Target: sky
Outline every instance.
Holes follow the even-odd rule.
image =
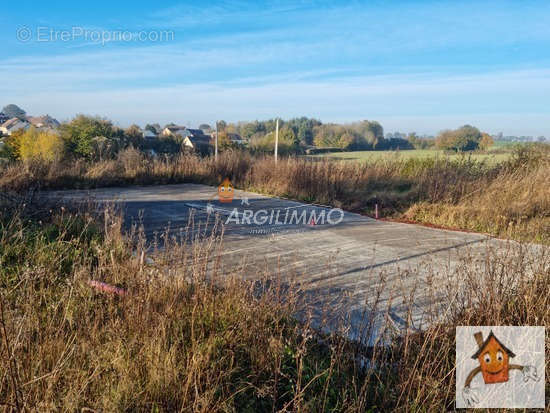
[[[306,116],[329,122],[344,122],[367,119],[380,121],[385,130],[434,134],[441,130],[470,123],[487,132],[509,135],[550,135],[550,0],[448,1],[270,1],[156,2],[99,0],[94,2],[32,1],[9,2],[3,5],[0,20],[0,107],[13,102],[32,115],[48,114],[65,121],[80,113],[105,117],[120,125],[173,122],[191,127],[217,120],[235,121]]]

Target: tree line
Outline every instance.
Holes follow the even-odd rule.
[[[57,131],[40,130],[32,127],[24,131],[17,131],[5,139],[0,151],[0,156],[16,159],[40,158],[50,160],[65,158],[82,158],[90,160],[99,160],[113,158],[120,150],[130,147],[162,154],[173,154],[182,151],[183,138],[179,136],[159,136],[155,139],[144,139],[141,128],[135,124],[125,129],[115,126],[109,119],[78,115],[69,122],[62,124]],[[303,153],[309,148],[323,148],[327,150],[374,150],[421,149],[437,148],[449,151],[469,151],[479,149],[486,149],[494,143],[489,135],[470,125],[466,125],[454,130],[444,130],[434,140],[417,136],[414,132],[407,135],[397,133],[384,135],[383,127],[379,122],[366,120],[347,124],[325,123],[313,118],[301,117],[288,120],[279,120],[279,153],[284,154],[296,154]],[[258,153],[268,153],[273,151],[275,138],[276,118],[263,121],[228,123],[221,121],[217,124],[219,145],[222,150],[233,146],[230,138],[230,134],[239,134],[248,144],[248,150]],[[207,124],[203,124],[199,127],[207,133],[212,132],[216,129]],[[145,126],[158,134],[161,129],[159,124]]]
[[[313,118],[301,117],[288,120],[279,120],[279,148],[282,153],[289,152],[299,153],[310,147],[325,148],[331,148],[343,150],[361,150],[412,149],[411,144],[404,139],[385,139],[382,125],[376,121],[365,120],[347,124],[325,123]],[[276,119],[270,119],[265,121],[241,122],[228,124],[222,121],[218,123],[218,129],[238,134],[248,141],[251,149],[262,152],[273,151],[275,137]]]
[[[289,121],[279,120],[279,145],[283,152],[299,152],[305,148],[313,146],[320,148],[345,150],[349,151],[358,150],[366,150],[427,149],[434,148],[457,152],[481,149],[486,151],[493,143],[491,136],[470,125],[465,125],[454,130],[445,130],[439,133],[435,139],[418,136],[414,131],[406,135],[398,133],[384,135],[384,130],[380,122],[365,120],[347,124],[327,123],[323,124],[320,120],[304,117],[290,119]],[[248,141],[251,148],[256,150],[268,152],[273,150],[276,119],[270,119],[265,121],[243,122],[228,124],[223,121],[218,123],[218,130],[239,134]]]

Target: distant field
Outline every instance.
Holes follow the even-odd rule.
[[[412,158],[447,157],[453,159],[464,158],[470,158],[475,160],[484,161],[491,163],[497,163],[506,160],[510,157],[510,153],[480,154],[482,153],[460,154],[448,154],[443,151],[434,149],[426,150],[412,150],[390,151],[365,151],[343,152],[339,152],[315,155],[311,155],[311,157],[326,157],[334,159],[344,160],[367,161],[383,159],[408,159]]]

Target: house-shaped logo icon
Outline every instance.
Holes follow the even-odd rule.
[[[485,384],[506,382],[509,378],[509,359],[515,357],[515,354],[500,342],[492,330],[485,340],[483,340],[481,331],[473,335],[479,347],[476,353],[471,356],[479,361],[481,371]]]

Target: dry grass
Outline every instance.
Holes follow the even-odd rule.
[[[102,235],[84,216],[65,213],[40,226],[25,223],[20,217],[4,217],[0,241],[2,328],[0,399],[4,406],[35,409],[40,411],[94,409],[109,411],[171,411],[175,410],[194,411],[271,410],[270,406],[295,410],[297,406],[348,403],[346,394],[317,396],[325,384],[337,379],[338,374],[327,374],[333,358],[321,354],[310,341],[307,326],[300,326],[290,318],[297,300],[287,294],[282,301],[280,289],[275,284],[258,297],[251,285],[242,283],[238,273],[226,274],[220,281],[215,265],[221,239],[216,235],[172,244],[155,257],[155,265],[146,266],[141,253],[142,241],[120,237],[120,219],[106,215]],[[110,297],[94,291],[88,284],[89,279],[103,280],[127,289],[127,297]]]
[[[328,337],[313,329],[308,317],[297,323],[292,316],[297,312],[308,313],[297,290],[270,273],[256,274],[260,284],[241,281],[240,269],[221,274],[218,267],[223,242],[221,228],[208,236],[189,235],[180,240],[169,239],[163,251],[150,252],[155,263],[147,263],[143,239],[138,231],[122,236],[120,217],[108,210],[100,219],[84,211],[71,212],[57,208],[57,213],[44,212],[37,215],[4,209],[0,219],[0,404],[7,410],[68,411],[92,409],[96,411],[396,411],[444,411],[454,407],[454,333],[456,325],[550,325],[550,256],[541,248],[533,258],[527,247],[519,245],[500,255],[489,251],[485,262],[478,262],[465,255],[461,266],[430,288],[444,300],[447,317],[423,332],[408,331],[385,346],[364,349],[337,336]],[[88,285],[89,279],[102,280],[123,288],[129,293],[121,298],[96,291]]]
[[[69,163],[41,162],[14,163],[0,167],[0,189],[22,191],[35,187],[56,189],[142,184],[147,185],[193,182],[216,185],[227,176],[239,188],[341,207],[349,210],[372,215],[377,203],[383,217],[402,219],[454,228],[484,232],[497,236],[550,243],[550,145],[535,145],[517,150],[508,161],[496,164],[489,164],[466,158],[454,160],[443,158],[377,160],[365,163],[342,163],[323,159],[316,161],[303,158],[289,158],[280,160],[277,164],[270,158],[254,157],[242,152],[224,152],[218,160],[185,154],[170,158],[148,158],[137,150],[129,149],[119,154],[117,159],[94,163],[79,161]]]
[[[493,179],[461,197],[455,202],[445,201],[441,202],[425,201],[414,204],[405,212],[404,217],[414,221],[487,233],[503,237],[533,241],[546,244],[550,242],[550,166],[546,164],[541,164],[530,168],[520,168],[502,172]]]

